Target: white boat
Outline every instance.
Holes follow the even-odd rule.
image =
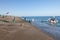
[[[48,21],[49,23],[54,24],[58,23],[58,22],[57,18],[56,20],[54,16],[53,18],[49,18]]]

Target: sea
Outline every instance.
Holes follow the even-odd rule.
[[[58,23],[55,24],[54,25],[52,25],[47,21],[49,18],[52,18],[53,16],[25,16],[25,17],[22,17],[22,19],[28,20],[27,21],[31,21],[31,24],[38,28],[38,29],[41,29],[42,31],[48,34],[50,36],[53,37],[55,40],[60,40],[60,16],[55,16],[55,19],[58,20]],[[33,19],[34,19],[34,20]],[[33,20],[33,21],[32,21]]]

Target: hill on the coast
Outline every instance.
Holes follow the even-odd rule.
[[[4,21],[3,20],[11,22],[14,20],[16,21],[17,22],[21,22],[22,21],[20,17],[10,16],[0,16],[0,21]],[[16,19],[14,19],[14,18],[15,18]]]
[[[55,40],[53,38],[44,33],[39,29],[35,27],[31,24],[27,22],[26,22],[19,17],[15,17],[15,18],[14,20],[14,16],[0,16],[0,40]],[[12,21],[16,20],[15,21],[15,22]]]

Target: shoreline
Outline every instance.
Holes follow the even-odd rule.
[[[55,40],[51,37],[48,37],[50,36],[46,34],[42,32],[42,31],[31,24],[27,22],[26,22],[19,18],[20,20],[20,22],[14,23],[3,23],[5,24],[1,23],[0,24],[0,40]],[[17,18],[16,19],[17,21]],[[7,19],[6,18],[6,20],[7,20]]]
[[[42,23],[35,23],[34,21],[33,25],[34,25],[44,33],[48,35],[53,38],[53,39],[58,40],[60,39],[59,36],[60,38],[60,31],[59,33],[60,28],[54,27],[49,26],[49,25]]]

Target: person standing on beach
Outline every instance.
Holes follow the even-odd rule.
[[[15,24],[15,18],[14,16],[13,21]]]

